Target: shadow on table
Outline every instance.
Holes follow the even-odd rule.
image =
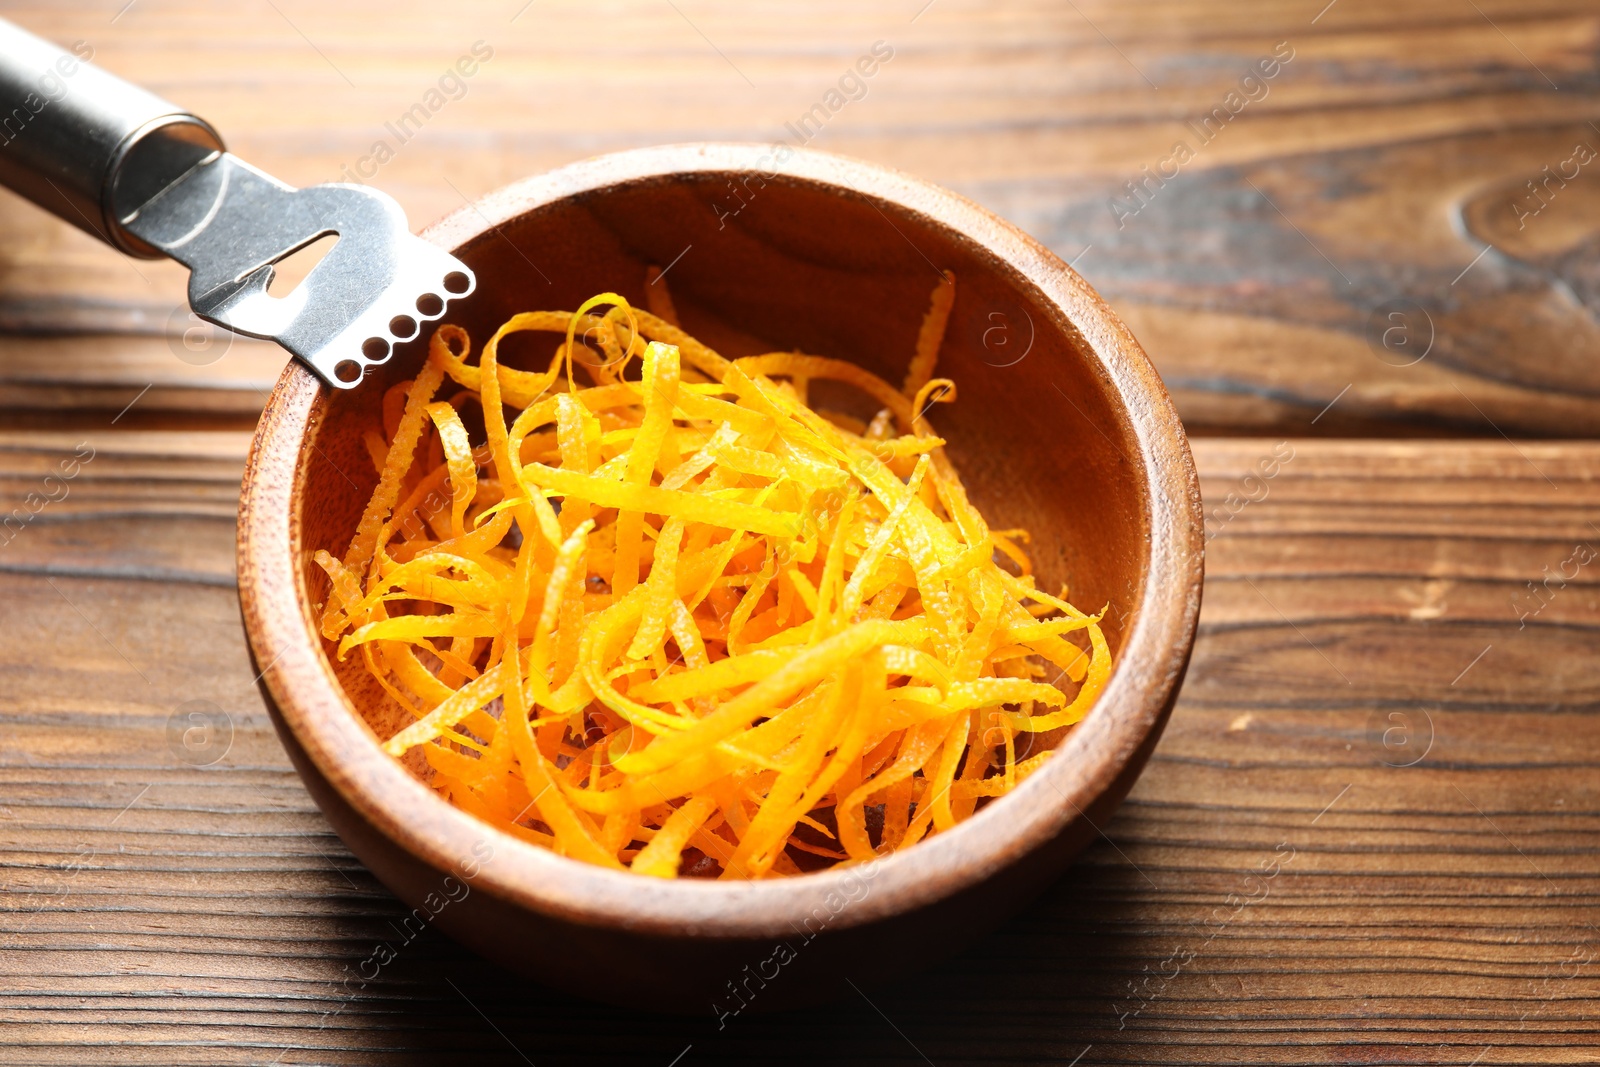
[[[1140,876],[1103,840],[1088,850],[1060,881],[1020,915],[961,955],[929,971],[857,989],[841,974],[839,999],[821,1007],[774,1015],[744,1014],[719,1021],[709,1008],[703,1017],[668,1017],[592,1004],[545,988],[490,965],[437,933],[429,933],[385,978],[376,1002],[346,1016],[342,1027],[362,1030],[362,1045],[373,1038],[364,1020],[383,1033],[384,1063],[538,1064],[634,1063],[684,1067],[700,1064],[935,1064],[941,1067],[1002,1061],[1092,1065],[1101,1057],[1084,1053],[1089,1045],[1110,1053],[1119,1033],[1118,998],[1126,1011],[1131,960],[1159,960],[1159,946],[1140,947],[1133,888]]]

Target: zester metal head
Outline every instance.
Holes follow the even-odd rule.
[[[427,322],[441,318],[449,301],[471,294],[476,284],[472,271],[450,254],[412,234],[401,207],[387,194],[362,185],[326,184],[295,190],[226,152],[217,151],[120,221],[129,232],[190,268],[189,302],[200,317],[246,335],[277,341],[334,388],[351,388],[360,383],[367,367],[386,362],[395,344],[415,337]],[[338,242],[288,297],[269,296],[275,262],[328,234],[338,234]]]

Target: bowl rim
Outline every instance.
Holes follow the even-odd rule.
[[[563,921],[669,937],[756,939],[789,936],[821,909],[830,929],[862,925],[927,906],[967,888],[1060,835],[1108,789],[1163,722],[1192,650],[1199,612],[1204,549],[1198,480],[1183,428],[1156,370],[1124,324],[1076,272],[1021,230],[957,194],[891,168],[828,153],[762,144],[699,143],[637,149],[595,157],[507,185],[455,211],[424,231],[422,236],[447,249],[487,236],[520,215],[614,186],[705,173],[761,171],[767,178],[814,185],[918,217],[1011,270],[1014,281],[1057,317],[1056,326],[1076,333],[1119,418],[1139,445],[1133,465],[1144,480],[1149,535],[1144,595],[1105,691],[1059,752],[1002,802],[915,846],[860,866],[760,882],[649,879],[572,860],[506,834],[453,807],[384,752],[328,665],[305,599],[298,543],[298,458],[306,431],[319,419],[322,385],[296,361],[290,361],[271,394],[251,445],[242,487],[238,534],[239,591],[247,636],[261,677],[284,723],[313,765],[354,811],[404,851],[501,899]]]

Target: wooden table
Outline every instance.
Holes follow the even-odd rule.
[[[507,977],[430,932],[349,1002],[334,984],[394,931],[401,909],[334,838],[287,763],[252,685],[233,592],[233,514],[247,435],[283,356],[268,345],[184,335],[181,268],[125,260],[8,195],[0,214],[0,515],[67,487],[0,545],[0,1063],[648,1063],[1475,1064],[1600,1062],[1599,666],[1600,375],[1600,161],[1574,164],[1576,145],[1600,147],[1600,11],[1591,0],[1327,0],[809,3],[761,7],[719,0],[634,0],[594,9],[542,0],[438,4],[77,0],[4,5],[4,15],[61,42],[88,41],[98,62],[208,116],[246,159],[295,184],[337,179],[478,40],[494,54],[376,176],[419,224],[513,178],[600,151],[673,140],[779,138],[877,40],[895,55],[813,143],[921,173],[1011,217],[1073,262],[1131,323],[1164,374],[1193,435],[1214,535],[1200,638],[1183,697],[1148,770],[1103,839],[1028,913],[940,969],[802,1017],[672,1020],[593,1007]],[[224,710],[232,746],[187,755],[173,725],[198,706]],[[1293,455],[1267,483],[1245,479],[1275,449]],[[1239,84],[1257,60],[1293,54],[1270,78]],[[75,478],[45,482],[76,454]]]

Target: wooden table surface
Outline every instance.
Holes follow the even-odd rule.
[[[1101,839],[1036,906],[939,970],[857,994],[805,1016],[668,1019],[589,1006],[507,976],[430,931],[352,1000],[336,984],[395,931],[402,907],[342,848],[290,769],[255,691],[237,617],[232,552],[237,487],[250,429],[284,356],[267,344],[185,335],[182,268],[123,259],[8,194],[0,194],[0,515],[51,485],[68,488],[0,547],[0,1063],[582,1063],[1539,1064],[1600,1062],[1600,597],[1600,158],[1600,9],[1593,0],[1202,0],[745,4],[722,0],[362,2],[59,0],[0,4],[5,16],[60,42],[87,41],[98,62],[210,117],[245,158],[297,185],[338,178],[477,41],[494,54],[372,180],[399,198],[417,226],[511,179],[602,151],[675,140],[780,138],[878,40],[895,54],[812,142],[935,179],[1016,221],[1075,264],[1131,324],[1164,374],[1194,439],[1212,530],[1201,633],[1182,699],[1147,771]],[[233,734],[225,756],[200,767],[169,739],[175,718],[194,706],[221,708]],[[1269,482],[1245,480],[1272,453],[1293,453]],[[1239,85],[1257,60],[1277,56],[1275,77]]]

